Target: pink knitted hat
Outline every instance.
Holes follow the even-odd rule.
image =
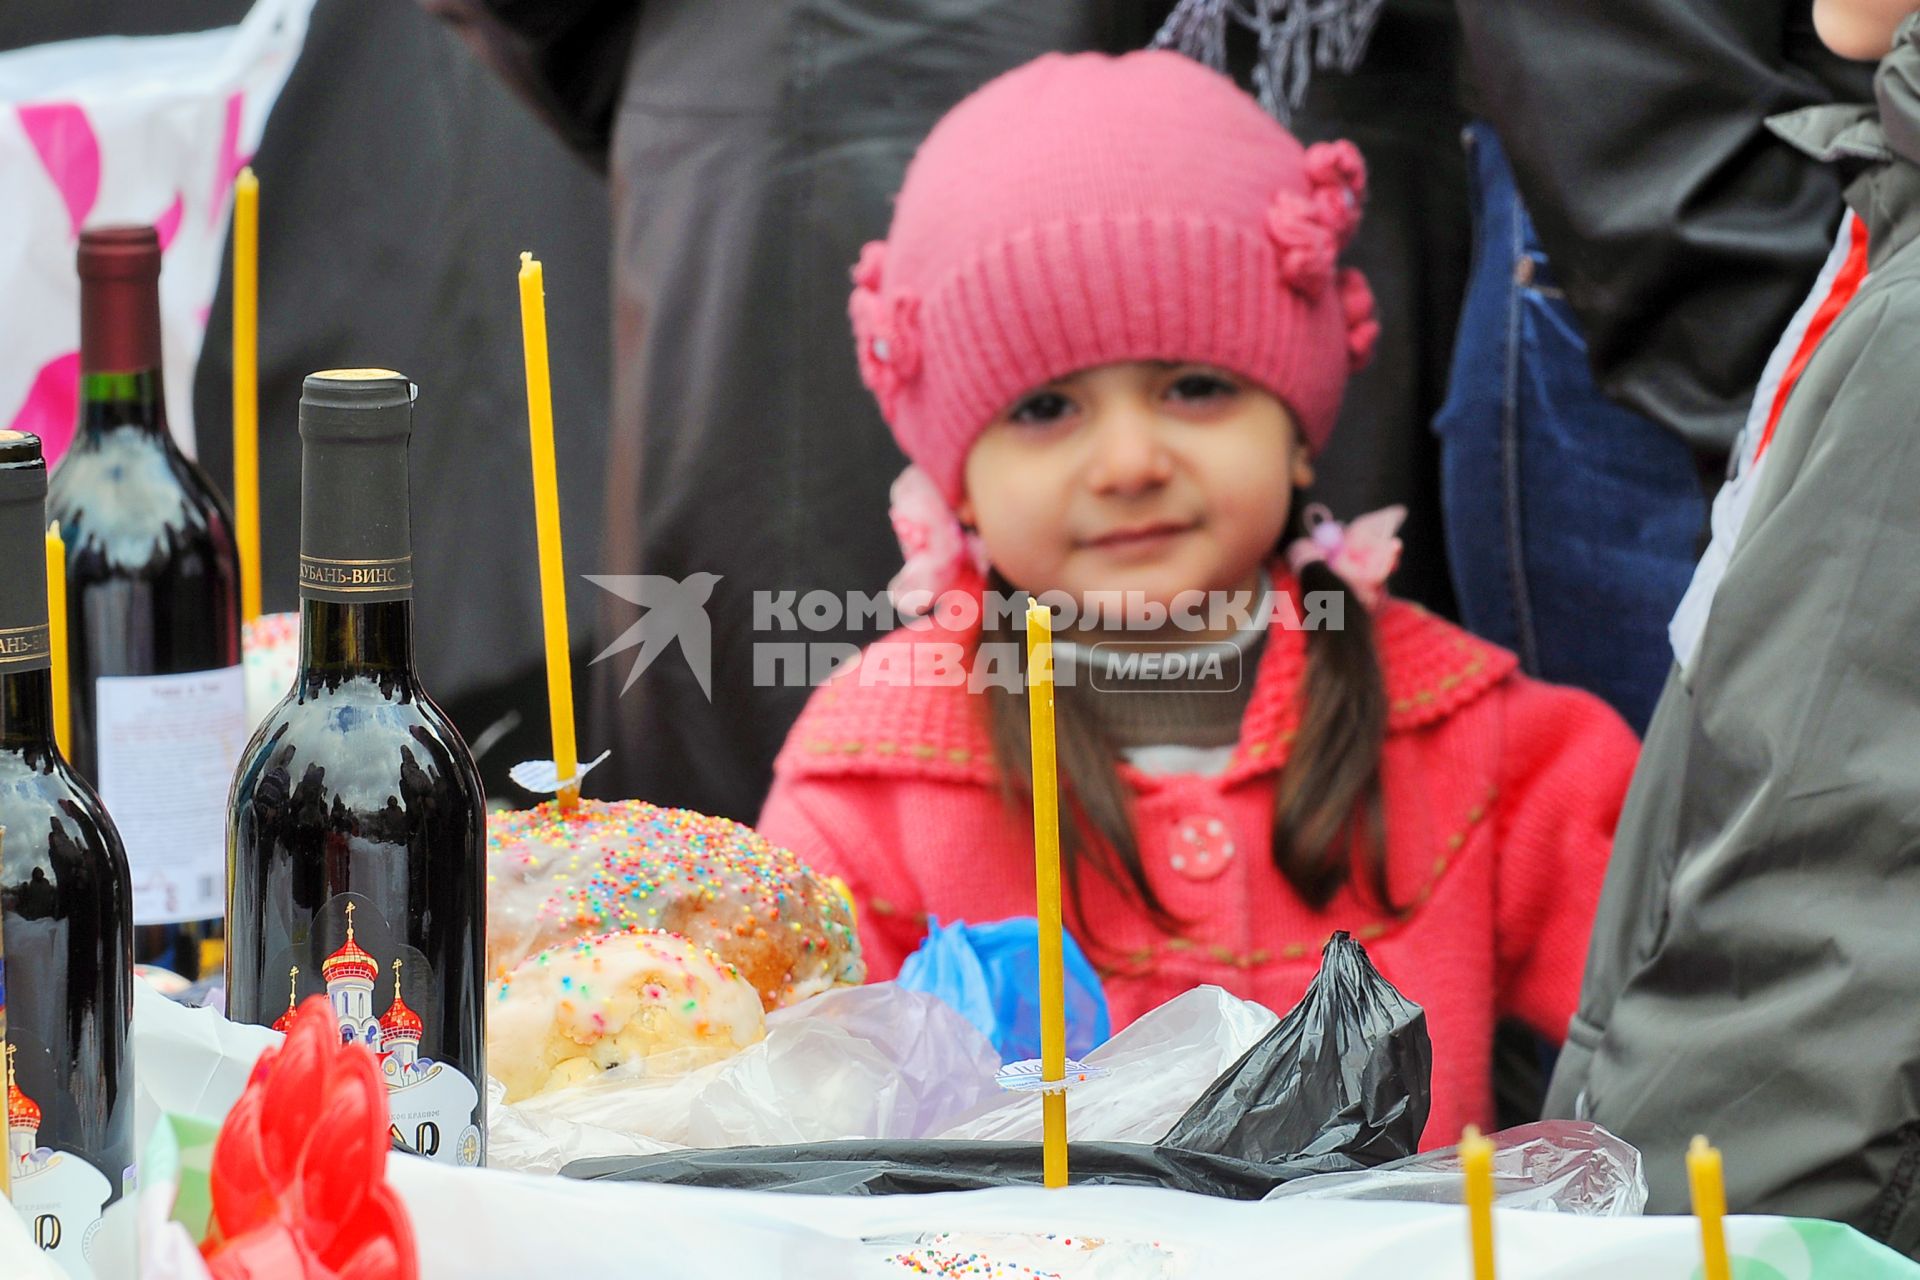
[[[1357,228],[1365,186],[1364,163],[1350,142],[1302,145],[1227,78],[1177,53],[1047,55],[997,78],[957,105],[936,125],[908,168],[887,241],[870,242],[861,253],[849,306],[861,372],[901,446],[953,505],[961,496],[964,459],[979,433],[1023,391],[1079,370],[1137,358],[1215,364],[1261,384],[1286,403],[1316,451],[1332,430],[1349,372],[1366,361],[1378,332],[1371,293],[1357,270],[1336,268],[1335,258]]]

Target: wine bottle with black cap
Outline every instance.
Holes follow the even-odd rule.
[[[344,1040],[379,1053],[396,1140],[424,1155],[454,1163],[477,1164],[484,1146],[484,795],[471,755],[451,722],[423,692],[411,657],[412,586],[407,457],[414,388],[397,372],[354,369],[313,374],[305,380],[299,413],[303,450],[299,584],[301,615],[299,670],[291,691],[258,727],[239,764],[228,807],[227,1013],[236,1020],[272,1025],[309,994],[327,995]]]
[[[248,735],[239,627],[238,562],[231,516],[213,485],[170,436],[163,385],[159,287],[162,253],[154,227],[122,226],[83,230],[77,252],[81,297],[79,414],[73,442],[52,472],[47,505],[67,544],[72,763],[100,793],[125,841],[134,891],[135,959],[199,978],[204,944],[215,933],[224,902],[223,809],[233,770]]]
[[[0,574],[0,890],[0,935],[7,981],[5,1089],[12,1202],[37,1244],[75,1277],[92,1277],[88,1259],[100,1214],[125,1191],[133,1159],[131,891],[123,843],[97,794],[61,756],[54,742],[44,547],[47,475],[37,437],[0,430],[0,563],[11,567]]]

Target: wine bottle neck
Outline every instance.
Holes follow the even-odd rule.
[[[158,369],[162,363],[159,279],[161,255],[157,238],[150,229],[133,229],[131,235],[108,232],[83,234],[78,263],[81,301],[79,362],[81,375]]]
[[[0,744],[13,750],[51,740],[51,656],[45,551],[45,469],[38,459],[38,444],[31,444],[31,463],[0,468],[0,562],[8,567],[0,573]]]
[[[51,673],[44,668],[7,674],[0,667],[0,750],[32,754],[51,753],[53,749],[53,722]]]
[[[303,447],[299,578],[303,673],[339,674],[370,672],[411,681],[412,566],[407,457],[413,387],[398,375],[385,370],[351,370],[311,375],[303,386],[300,414]]]
[[[303,681],[309,675],[336,678],[367,674],[410,681],[413,675],[411,634],[412,610],[411,599],[357,602],[308,597],[301,601],[300,663]]]
[[[104,371],[83,373],[80,380],[79,430],[83,438],[92,439],[107,431],[132,428],[154,435],[163,440],[168,439],[167,419],[161,371],[157,367],[128,371]]]

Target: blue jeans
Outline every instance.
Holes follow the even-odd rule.
[[[1694,453],[1678,435],[1606,398],[1592,380],[1584,337],[1553,276],[1517,190],[1504,150],[1489,126],[1478,122],[1465,131],[1474,202],[1474,258],[1451,368],[1447,398],[1434,423],[1441,447],[1443,508],[1450,565],[1462,619],[1469,630],[1517,652],[1527,673],[1597,693],[1643,733],[1672,661],[1666,627],[1689,582],[1707,524],[1708,500]]]

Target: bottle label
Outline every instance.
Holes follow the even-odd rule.
[[[31,628],[0,628],[0,674],[16,676],[22,672],[37,672],[54,664],[54,650],[49,642],[45,624]]]
[[[22,1154],[10,1143],[13,1206],[35,1244],[72,1276],[90,1278],[94,1274],[90,1264],[94,1239],[111,1192],[109,1179],[91,1164],[75,1154],[38,1147]],[[9,1131],[13,1143],[32,1140],[20,1138],[18,1129]]]
[[[347,893],[332,897],[315,916],[309,947],[289,949],[279,970],[289,978],[289,1014],[308,994],[323,993],[332,1007],[343,1043],[361,1044],[376,1055],[386,1085],[392,1136],[417,1153],[445,1163],[476,1166],[482,1157],[482,1137],[478,1126],[480,1095],[473,1081],[453,1064],[433,1059],[424,1051],[444,1044],[446,1032],[437,976],[423,953],[405,942],[405,932],[393,928],[365,894]]]
[[[45,624],[31,626],[0,628],[0,673],[12,673],[49,667],[50,663],[49,627]]]
[[[0,672],[25,672],[48,665],[54,652],[48,643],[46,626],[44,622],[34,628],[0,628]]]
[[[74,1277],[91,1278],[92,1242],[112,1189],[107,1177],[80,1155],[43,1146],[38,1141],[43,1113],[38,1101],[21,1086],[14,1062],[16,1045],[6,1048],[5,1090],[8,1122],[5,1158],[12,1204],[35,1244]]]
[[[135,925],[163,924],[220,917],[225,911],[225,806],[235,769],[249,737],[244,666],[174,675],[98,677],[96,687],[99,792],[123,839],[131,871]]]
[[[359,602],[407,598],[412,592],[412,555],[378,559],[335,559],[302,553],[299,565],[299,586],[302,597]]]

